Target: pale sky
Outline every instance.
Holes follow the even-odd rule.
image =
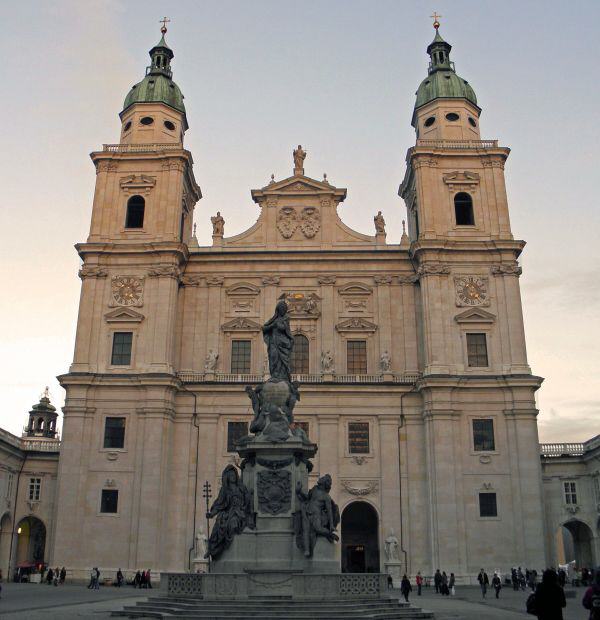
[[[205,196],[195,209],[200,245],[210,245],[210,215],[220,210],[226,221],[226,236],[237,234],[253,224],[258,214],[249,190],[266,185],[272,172],[279,180],[291,174],[291,148],[300,142],[308,151],[306,174],[320,179],[326,171],[332,184],[349,189],[339,215],[352,228],[371,234],[375,212],[384,211],[390,243],[399,241],[405,206],[396,193],[404,173],[406,151],[416,139],[410,122],[416,88],[427,72],[426,48],[434,35],[429,16],[434,10],[442,14],[441,35],[454,46],[451,55],[458,73],[473,85],[482,109],[481,138],[496,139],[513,150],[505,169],[514,237],[526,240],[521,281],[530,366],[546,380],[538,394],[541,441],[582,441],[600,432],[600,343],[599,314],[600,210],[598,203],[600,73],[598,69],[600,2],[590,1],[454,0],[255,0],[177,1],[58,0],[51,2],[23,0],[3,4],[0,52],[3,61],[0,220],[0,275],[5,287],[0,298],[2,427],[20,435],[29,410],[47,384],[55,405],[62,406],[64,393],[54,377],[67,371],[72,358],[80,286],[78,257],[72,245],[87,237],[95,178],[88,152],[119,140],[119,112],[129,88],[143,77],[149,50],[160,38],[158,20],[165,14],[171,18],[167,40],[174,51],[174,78],[184,93],[190,127],[185,140],[195,159],[195,174]]]

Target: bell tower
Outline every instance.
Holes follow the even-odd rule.
[[[407,205],[411,259],[416,271],[416,304],[419,366],[422,376],[417,386],[422,398],[429,494],[431,498],[429,531],[431,567],[453,565],[463,574],[475,574],[485,558],[464,549],[477,549],[491,533],[491,517],[505,521],[512,537],[496,542],[527,563],[544,565],[543,548],[541,478],[538,452],[535,393],[543,379],[532,375],[527,359],[519,282],[521,268],[517,262],[526,242],[512,238],[504,172],[510,149],[480,136],[481,109],[471,84],[457,74],[450,57],[451,45],[442,38],[436,18],[434,41],[426,48],[430,59],[427,76],[417,90],[412,122],[416,132],[416,144],[408,150],[406,174],[398,192]],[[466,523],[469,531],[451,539],[442,534],[447,523]],[[483,424],[488,430],[493,451],[479,450],[476,432]],[[498,502],[487,513],[477,502]]]

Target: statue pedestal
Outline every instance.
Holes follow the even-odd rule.
[[[301,514],[301,503],[295,491],[299,483],[304,493],[308,493],[308,475],[312,465],[309,460],[316,454],[317,445],[305,442],[299,437],[291,436],[284,442],[261,441],[260,436],[236,448],[242,459],[242,482],[252,494],[253,509],[256,514],[256,529],[246,528],[242,533],[234,537],[229,547],[212,562],[211,573],[272,573],[276,571],[288,571],[306,573],[339,573],[339,561],[335,544],[320,536],[317,537],[311,558],[306,556],[296,543],[296,530]]]
[[[391,575],[393,580],[393,584],[394,588],[400,588],[402,577],[402,560],[386,560],[384,564],[385,568],[385,573]]]
[[[192,568],[194,573],[209,573],[209,563],[208,559],[196,557],[192,561]]]

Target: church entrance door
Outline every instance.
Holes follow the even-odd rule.
[[[36,564],[44,562],[46,535],[46,527],[40,519],[30,516],[21,520],[17,526],[17,543],[16,558],[17,566],[28,564]]]
[[[341,538],[342,552],[341,556],[342,572],[354,573],[373,572],[380,572],[378,533],[378,516],[374,508],[366,502],[356,501],[345,507],[341,519]]]

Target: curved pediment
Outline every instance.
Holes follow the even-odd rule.
[[[260,288],[250,283],[242,282],[233,285],[226,290],[227,295],[232,296],[257,296],[260,292]]]
[[[346,284],[338,289],[338,293],[341,295],[350,295],[355,296],[368,295],[372,294],[372,288],[363,283],[359,282],[354,282]]]

